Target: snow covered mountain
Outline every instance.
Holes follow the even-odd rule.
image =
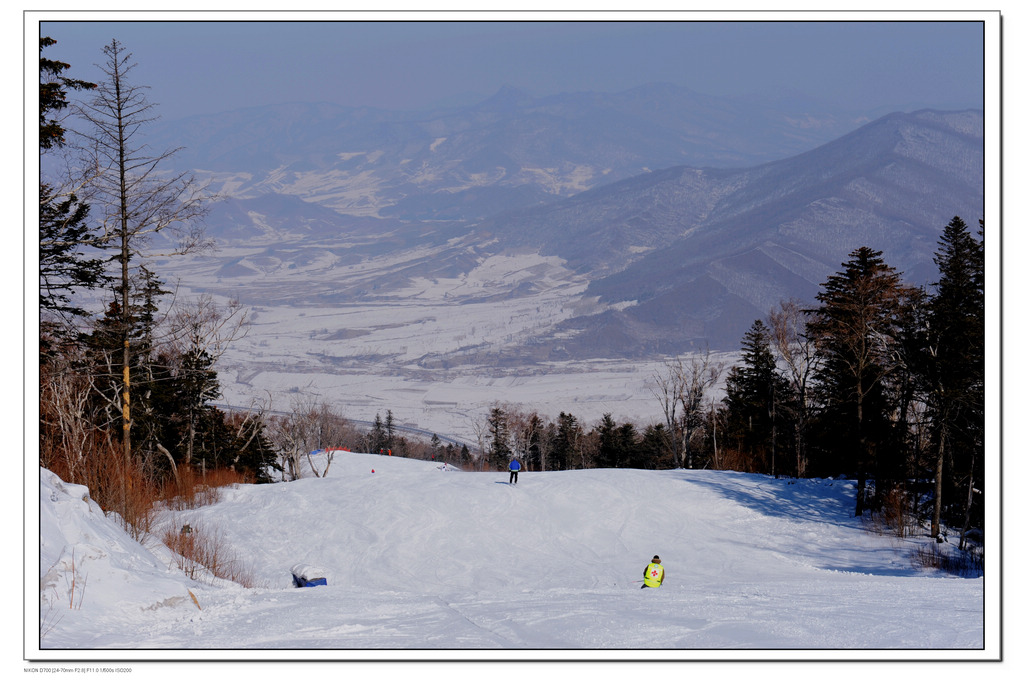
[[[234,198],[250,198],[269,193],[292,195],[347,215],[397,217],[410,221],[483,219],[503,210],[567,196],[649,170],[677,165],[743,167],[804,152],[857,127],[856,115],[820,112],[804,102],[791,108],[703,96],[672,84],[653,84],[614,94],[574,93],[538,98],[508,87],[478,104],[440,111],[403,112],[320,104],[290,104],[242,110],[163,123],[154,129],[153,145],[159,148],[183,148],[174,161],[180,169],[194,169],[214,190]]]
[[[718,169],[677,166],[644,174],[557,200],[504,212],[485,220],[422,221],[348,215],[296,196],[274,192],[217,203],[207,225],[222,248],[205,275],[185,283],[251,303],[309,306],[372,304],[436,286],[447,305],[533,299],[554,287],[578,292],[562,302],[576,308],[546,330],[538,328],[511,343],[491,340],[476,349],[503,363],[574,357],[650,357],[708,344],[714,349],[733,349],[751,323],[785,298],[812,300],[820,285],[855,248],[866,245],[876,249],[913,284],[928,284],[936,279],[932,259],[942,227],[956,214],[973,224],[983,216],[982,115],[978,112],[921,112],[884,117],[834,141],[797,156],[746,169]],[[486,291],[448,290],[442,282],[474,277],[474,271],[495,256],[526,258],[514,279],[505,274]],[[433,356],[431,363],[456,359]]]
[[[675,167],[586,192],[556,204],[500,216],[483,227],[506,244],[564,258],[571,269],[590,274],[588,293],[614,309],[564,322],[554,333],[572,356],[610,356],[629,348],[635,357],[708,343],[712,348],[734,348],[754,320],[765,317],[771,306],[791,297],[811,303],[821,284],[860,245],[877,249],[911,284],[928,285],[938,279],[932,262],[942,228],[956,215],[976,227],[983,215],[984,186],[981,112],[924,112],[891,114],[805,154],[748,169],[724,170]],[[560,339],[572,335],[569,345]]]

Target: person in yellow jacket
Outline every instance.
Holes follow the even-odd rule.
[[[664,578],[664,569],[661,565],[661,560],[659,556],[655,555],[646,567],[644,571],[644,583],[640,588],[657,588],[662,585]]]

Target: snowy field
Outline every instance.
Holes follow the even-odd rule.
[[[533,254],[481,257],[468,272],[449,278],[393,277],[393,271],[417,270],[441,256],[440,249],[412,249],[350,263],[336,253],[344,246],[330,243],[299,248],[277,247],[270,256],[259,246],[221,248],[216,257],[191,257],[173,260],[168,278],[177,282],[177,296],[181,301],[209,293],[222,306],[237,297],[249,315],[246,335],[232,343],[216,366],[225,405],[245,408],[256,402],[266,410],[288,413],[294,399],[314,397],[329,403],[349,419],[370,422],[390,409],[397,424],[433,432],[475,445],[477,429],[496,402],[519,406],[554,421],[562,410],[591,426],[609,412],[617,422],[632,421],[639,428],[665,420],[653,384],[671,357],[644,361],[605,359],[524,362],[513,365],[481,362],[480,352],[494,354],[523,348],[570,317],[606,309],[585,294],[586,280],[566,269],[561,259]],[[713,353],[712,360],[728,368],[739,353]],[[231,262],[232,277],[222,276],[226,262]]]
[[[337,453],[326,478],[225,489],[218,503],[198,509],[161,513],[154,536],[187,525],[206,536],[218,536],[224,551],[257,582],[253,588],[180,571],[170,551],[154,540],[134,543],[86,497],[87,489],[63,483],[45,469],[39,476],[39,592],[29,568],[26,586],[26,657],[33,660],[493,660],[497,659],[736,660],[754,659],[993,660],[1001,654],[998,564],[983,577],[961,578],[917,566],[915,553],[929,543],[921,536],[902,541],[878,532],[870,520],[852,517],[854,484],[847,481],[781,479],[733,472],[611,470],[520,473],[518,486],[508,486],[507,474],[445,470],[435,463],[374,455]],[[660,554],[668,576],[662,588],[639,590],[642,571],[653,554]],[[291,569],[300,563],[327,578],[326,586],[294,588]]]
[[[654,390],[653,377],[665,369],[664,362],[593,361],[559,363],[511,372],[465,371],[442,380],[416,372],[391,371],[380,367],[343,371],[313,370],[297,374],[290,369],[260,368],[258,363],[248,364],[243,383],[226,362],[220,372],[224,405],[246,408],[255,403],[266,405],[272,411],[289,413],[294,400],[307,400],[314,396],[332,405],[348,419],[369,422],[391,410],[396,424],[453,438],[476,448],[477,427],[485,424],[492,406],[497,403],[516,405],[555,422],[560,411],[574,414],[586,427],[594,425],[608,412],[618,424],[629,420],[641,430],[648,424],[665,421]]]

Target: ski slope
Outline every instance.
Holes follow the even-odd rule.
[[[715,471],[602,469],[558,472],[521,472],[517,486],[507,485],[508,473],[443,470],[436,463],[367,454],[337,453],[326,477],[224,489],[218,503],[191,511],[163,511],[153,535],[188,524],[207,535],[218,534],[224,547],[258,581],[255,589],[212,578],[188,579],[158,541],[133,542],[88,499],[86,488],[65,484],[48,471],[40,472],[39,641],[34,649],[34,579],[28,570],[26,647],[28,659],[227,659],[505,659],[599,658],[628,659],[848,659],[995,659],[999,637],[985,625],[1000,609],[991,592],[986,613],[985,577],[962,578],[915,566],[914,555],[925,537],[902,541],[875,531],[871,520],[853,517],[853,481],[773,479],[765,476]],[[322,568],[327,586],[294,588],[290,569],[299,563]],[[639,590],[642,571],[654,553],[661,556],[667,577],[662,588]]]

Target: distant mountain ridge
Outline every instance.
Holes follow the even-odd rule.
[[[493,339],[449,330],[455,340],[415,360],[423,368],[479,365],[512,367],[558,359],[655,357],[700,348],[735,349],[751,323],[786,298],[811,302],[822,284],[858,246],[874,247],[914,285],[935,281],[933,258],[941,230],[955,214],[974,226],[983,215],[983,114],[979,111],[893,113],[839,135],[841,116],[818,115],[824,126],[796,125],[791,117],[730,109],[731,103],[667,86],[650,86],[615,95],[583,94],[536,98],[508,88],[479,104],[426,115],[312,105],[288,105],[192,119],[165,129],[183,142],[208,141],[176,160],[211,180],[226,199],[213,206],[207,230],[225,249],[202,266],[207,278],[189,285],[239,298],[244,303],[295,308],[415,304],[418,297],[449,307],[535,297],[546,321]],[[386,347],[394,323],[362,323],[358,335],[369,349]],[[319,336],[294,341],[297,354],[314,354],[324,338],[354,338],[350,330],[325,327]],[[523,257],[524,268],[507,267],[506,280],[485,273],[499,258]],[[557,311],[550,307],[556,290],[571,295]],[[705,159],[701,164],[667,163],[678,156]],[[824,140],[796,136],[797,129],[812,130]],[[439,285],[445,292],[441,304],[428,288]],[[416,351],[404,345],[407,365]],[[736,123],[761,116],[755,126]]]
[[[295,195],[347,215],[398,217],[407,220],[479,220],[503,210],[565,197],[650,170],[684,164],[696,167],[744,167],[804,152],[857,127],[855,115],[811,113],[700,95],[675,85],[652,84],[613,94],[579,92],[538,98],[508,87],[476,105],[426,112],[401,112],[323,104],[285,104],[200,116],[158,124],[153,142],[156,147],[184,147],[173,161],[179,168],[197,171],[216,191],[234,198],[249,198],[268,193]]]
[[[980,112],[923,112],[891,114],[808,153],[745,170],[711,170],[677,167],[599,188],[554,205],[503,216],[487,226],[514,247],[541,244],[541,253],[564,257],[572,266],[596,273],[588,291],[607,304],[635,301],[634,306],[568,322],[557,332],[577,331],[572,342],[560,342],[573,357],[610,351],[606,337],[650,353],[678,350],[681,343],[733,348],[748,326],[781,300],[792,297],[811,302],[820,285],[855,248],[866,245],[876,249],[913,284],[928,284],[936,279],[932,261],[942,229],[955,214],[975,225],[983,216],[983,117]]]

